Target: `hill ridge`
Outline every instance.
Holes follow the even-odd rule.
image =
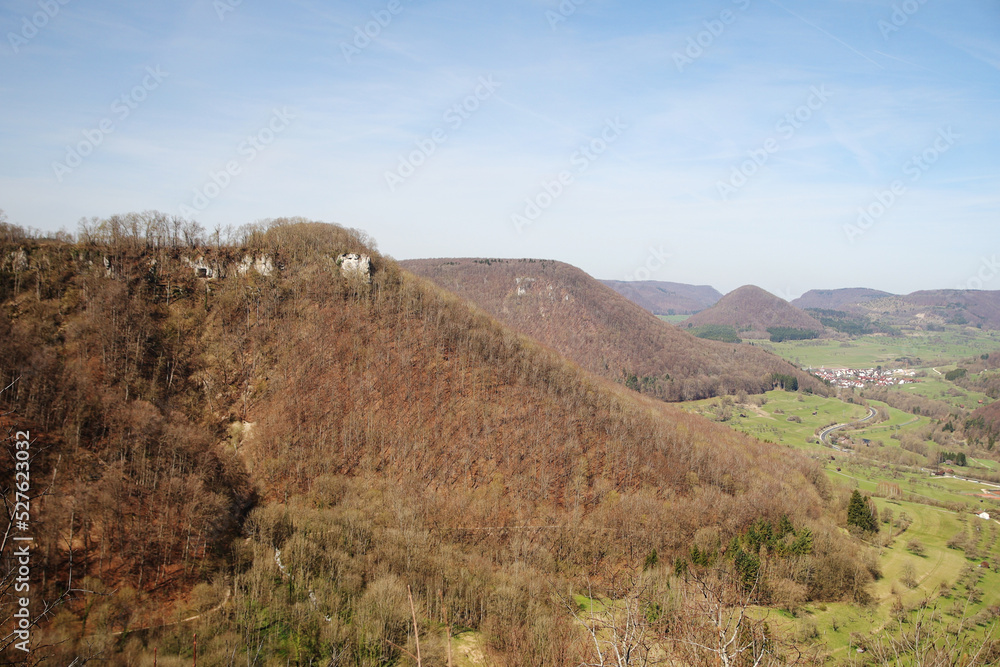
[[[739,346],[699,339],[666,323],[576,267],[558,261],[525,259],[500,261],[475,258],[442,258],[400,261],[400,267],[427,278],[470,301],[500,321],[561,353],[589,371],[666,400],[688,400],[741,391],[757,393],[773,388],[772,374],[796,375],[802,387],[821,392],[825,390],[818,381],[776,356],[751,346]]]
[[[600,280],[602,283],[656,315],[692,314],[711,307],[723,296],[715,288],[708,285],[692,285],[681,283],[649,280],[643,281]]]
[[[768,338],[768,330],[776,327],[812,331],[819,335],[826,328],[815,318],[777,296],[755,285],[744,285],[726,294],[711,308],[694,315],[684,322],[683,327],[690,328],[709,325],[733,326],[738,332],[746,332],[745,336],[752,338]]]

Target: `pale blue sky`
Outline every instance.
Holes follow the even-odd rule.
[[[266,3],[252,0],[135,3],[75,0],[0,1],[0,206],[14,222],[43,229],[75,228],[78,218],[149,209],[193,216],[208,228],[296,214],[364,229],[393,257],[460,256],[546,257],[573,263],[599,278],[634,277],[712,285],[724,292],[750,282],[790,299],[811,288],[866,286],[897,292],[968,285],[1000,251],[1000,2],[911,0],[648,2],[525,0],[478,4],[419,0]],[[1000,290],[1000,274],[980,286]]]

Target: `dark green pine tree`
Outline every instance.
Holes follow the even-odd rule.
[[[873,532],[877,531],[877,523],[868,505],[867,498],[863,497],[856,488],[852,493],[847,510],[847,522],[848,526],[856,526],[862,530],[868,532]]]

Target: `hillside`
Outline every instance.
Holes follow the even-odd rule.
[[[893,295],[879,290],[860,289],[812,290],[791,303],[795,306],[804,309],[838,310],[865,317],[870,321],[886,326],[908,326],[923,327],[948,324],[978,326],[990,329],[1000,329],[1000,291],[972,290],[935,290],[919,291],[904,295]]]
[[[1000,438],[1000,400],[976,409],[965,422],[964,433],[971,441],[977,441],[992,447]]]
[[[501,322],[545,344],[591,372],[669,401],[688,400],[741,391],[759,393],[774,387],[774,373],[796,376],[801,387],[824,392],[819,381],[776,356],[750,346],[739,346],[700,339],[666,323],[575,267],[550,260],[470,259],[426,259],[400,262],[402,267],[426,278],[470,301]]]
[[[915,292],[908,295],[895,297],[885,297],[865,302],[861,306],[871,315],[895,324],[925,325],[930,324],[954,324],[984,327],[990,329],[1000,329],[1000,291],[960,290],[933,290]]]
[[[713,306],[723,295],[710,286],[697,286],[678,283],[657,281],[631,281],[601,280],[603,284],[610,287],[623,296],[656,315],[692,314]]]
[[[818,320],[780,298],[756,286],[748,285],[739,288],[727,294],[712,307],[693,316],[684,322],[684,328],[693,328],[710,325],[734,327],[744,338],[768,338],[768,329],[776,327],[803,330],[819,333],[823,332],[824,327]]]
[[[831,488],[815,464],[792,452],[751,439],[594,376],[381,256],[363,234],[331,225],[288,220],[247,228],[227,244],[206,247],[194,227],[183,244],[162,215],[104,219],[81,244],[20,241],[0,253],[0,370],[8,455],[0,458],[4,498],[12,502],[16,431],[31,430],[33,497],[31,511],[34,642],[38,664],[72,664],[77,658],[131,664],[191,662],[193,633],[204,664],[349,664],[401,664],[415,649],[417,625],[426,664],[444,664],[451,624],[466,629],[492,665],[575,664],[593,660],[593,643],[556,595],[579,593],[634,599],[638,609],[663,609],[663,615],[641,614],[642,642],[673,633],[684,647],[711,640],[716,630],[695,612],[699,596],[675,596],[689,581],[710,581],[720,595],[752,577],[764,581],[755,601],[863,599],[872,575],[858,546],[823,515]],[[759,638],[763,627],[747,619],[740,637]],[[715,654],[693,649],[688,662],[703,662]],[[17,569],[8,558],[3,575],[8,588]],[[13,660],[10,633],[2,657]],[[14,622],[5,599],[3,625]],[[42,615],[42,601],[59,605]]]
[[[872,299],[895,296],[890,293],[878,290],[863,288],[844,288],[829,290],[811,290],[789,303],[802,310],[811,309],[836,310],[843,310],[847,307],[859,305]]]

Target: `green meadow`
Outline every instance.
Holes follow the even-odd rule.
[[[751,342],[770,350],[782,357],[805,368],[834,367],[865,368],[900,365],[899,360],[908,359],[918,367],[929,367],[937,363],[946,364],[1000,350],[1000,332],[948,325],[943,332],[909,332],[899,336],[869,335],[847,341],[824,339],[775,343],[764,340]]]

